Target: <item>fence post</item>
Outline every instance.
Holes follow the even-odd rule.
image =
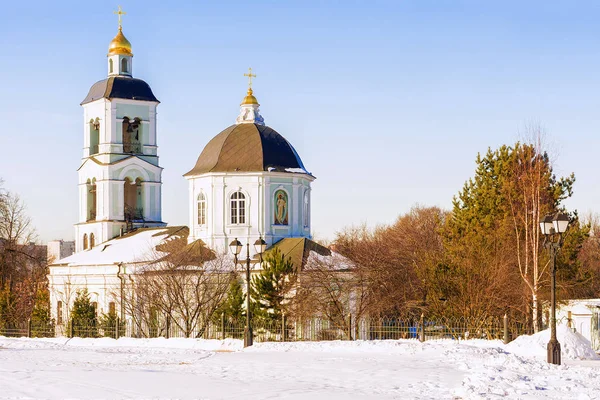
[[[281,330],[281,341],[284,342],[286,341],[286,322],[287,324],[285,313],[282,313]]]
[[[348,319],[348,328],[347,330],[348,340],[353,340],[352,333],[352,316],[353,315],[349,314]]]
[[[419,340],[422,342],[426,341],[425,340],[424,318],[424,313],[422,313],[420,318],[419,327]]]
[[[31,319],[28,319],[27,324],[27,337],[30,338],[32,337],[32,324]]]
[[[115,335],[115,339],[119,339],[120,333],[120,318],[118,317],[116,318]]]
[[[225,316],[223,311],[221,314],[221,327],[220,325],[221,331],[221,339],[224,340],[225,338]]]
[[[70,338],[73,338],[74,336],[74,320],[72,317],[70,325]]]
[[[169,339],[170,335],[170,325],[171,320],[170,315],[167,315],[166,324],[166,338]]]
[[[503,318],[504,339],[504,344],[508,344],[509,342],[508,322],[508,317],[506,313],[505,314]]]

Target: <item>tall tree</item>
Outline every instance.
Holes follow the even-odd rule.
[[[50,298],[48,288],[41,288],[36,291],[34,304],[31,316],[32,335],[35,337],[41,337],[52,336],[54,333],[54,321],[52,320],[50,306]]]
[[[227,321],[241,321],[243,316],[245,315],[244,304],[245,296],[239,279],[232,279],[229,288],[226,299],[221,304],[215,313],[215,321],[220,319],[222,315],[224,316]]]
[[[453,214],[446,231],[446,247],[452,257],[456,268],[469,264],[479,266],[488,277],[493,276],[492,270],[503,271],[511,278],[514,267],[530,299],[520,311],[525,313],[528,308],[534,330],[539,330],[539,297],[544,274],[548,272],[541,251],[542,240],[539,229],[539,221],[542,216],[559,211],[563,200],[571,196],[575,178],[573,174],[567,177],[558,178],[554,175],[549,156],[541,147],[541,140],[538,136],[533,143],[517,143],[513,146],[502,146],[493,152],[490,148],[485,156],[478,155],[475,176],[466,183],[463,189],[454,200]],[[498,289],[513,297],[518,294],[514,289],[513,279],[506,279]],[[506,298],[509,304],[516,305],[515,299]]]
[[[251,296],[254,300],[254,309],[255,317],[261,319],[277,321],[281,318],[282,312],[285,312],[285,305],[291,292],[295,285],[297,276],[297,272],[290,258],[286,258],[284,254],[276,247],[265,256],[263,270],[257,275],[252,278]]]
[[[30,316],[32,311],[36,290],[46,279],[46,250],[44,246],[38,246],[33,243],[36,237],[31,221],[26,212],[26,206],[18,196],[0,188],[0,288],[3,294],[0,309],[0,320],[10,324],[24,323]]]
[[[446,212],[436,207],[427,207],[415,206],[407,213],[398,217],[394,224],[370,229],[364,227],[350,228],[338,233],[335,242],[335,250],[352,262],[351,274],[355,285],[360,285],[360,308],[372,315],[388,315],[409,314],[420,315],[426,308],[430,309],[438,307],[442,283],[435,275],[437,270],[442,270],[445,263],[444,247],[440,230],[447,216]]]
[[[187,337],[201,337],[209,325],[216,311],[226,297],[232,280],[235,279],[234,267],[226,254],[218,254],[213,252],[198,241],[189,245],[185,236],[173,236],[172,240],[167,240],[148,255],[148,261],[136,268],[136,272],[128,299],[124,299],[128,314],[133,315],[133,323],[143,332],[147,326],[156,327],[164,321],[173,329],[177,329]]]

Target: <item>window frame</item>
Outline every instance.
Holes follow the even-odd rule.
[[[63,321],[63,302],[59,300],[58,302],[57,300],[57,323],[58,325],[62,325]]]
[[[248,217],[247,212],[249,200],[249,196],[248,196],[240,190],[238,190],[229,195],[229,221],[230,225],[248,225]]]
[[[198,225],[203,226],[207,225],[206,224],[206,219],[207,203],[206,196],[203,191],[200,191],[197,197],[197,218],[196,220]]]

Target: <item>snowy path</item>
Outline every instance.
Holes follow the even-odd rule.
[[[0,398],[25,399],[29,398],[60,399],[71,398],[104,399],[224,399],[478,399],[482,398],[535,399],[600,399],[600,361],[584,361],[586,365],[550,366],[542,361],[507,353],[499,342],[469,342],[465,345],[454,342],[429,342],[422,344],[415,341],[286,343],[266,343],[241,351],[239,342],[198,341],[182,339],[121,340],[99,339],[14,339],[0,338]],[[207,349],[221,348],[238,350],[231,352],[214,352]]]

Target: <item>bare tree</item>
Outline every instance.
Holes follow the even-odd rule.
[[[331,321],[334,325],[347,331],[350,327],[349,314],[358,319],[365,316],[368,310],[370,289],[365,271],[348,259],[333,251],[330,256],[325,256],[311,253],[307,259],[303,269],[298,276],[296,293],[292,300],[289,308],[292,317],[299,319],[308,318],[319,316]]]
[[[127,307],[139,326],[156,326],[168,320],[172,327],[180,331],[187,337],[201,337],[209,325],[214,312],[225,299],[232,280],[236,278],[233,263],[225,254],[214,253],[197,241],[187,246],[185,237],[165,242],[158,247],[147,264],[136,269],[136,273],[132,276],[130,292]]]
[[[46,248],[35,244],[36,235],[26,211],[26,207],[23,201],[15,194],[0,189],[0,290],[2,294],[0,301],[0,322],[15,323],[26,321],[32,311],[35,295],[39,285],[45,281],[46,269]]]
[[[513,184],[504,185],[504,189],[509,202],[514,234],[514,241],[516,248],[516,257],[519,273],[530,294],[533,328],[535,332],[539,331],[540,325],[539,297],[544,275],[547,274],[548,262],[542,263],[541,251],[542,239],[539,224],[541,217],[555,211],[562,200],[571,195],[574,176],[557,180],[553,175],[551,161],[544,147],[545,134],[540,126],[527,127],[526,143],[522,144],[518,143],[512,153],[514,158],[511,163],[513,167]]]

